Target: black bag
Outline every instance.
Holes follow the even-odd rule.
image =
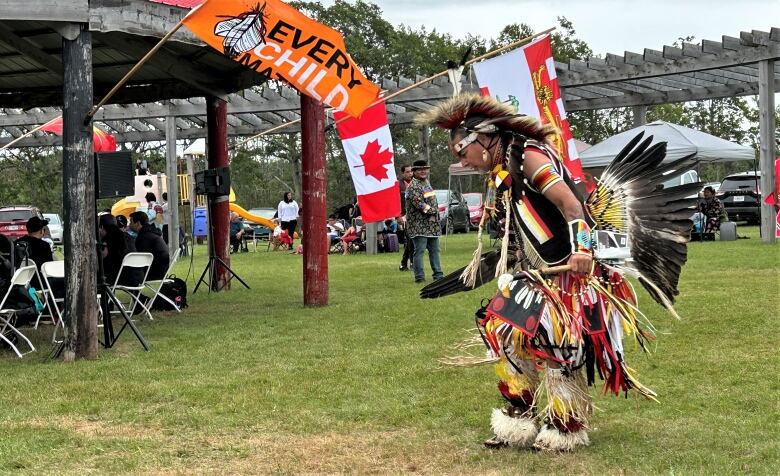
[[[163,283],[159,293],[176,303],[180,310],[187,307],[187,286],[185,281],[179,278],[174,275],[170,275],[167,279],[171,281]],[[152,308],[154,310],[174,310],[174,307],[164,299],[159,297],[155,299]]]

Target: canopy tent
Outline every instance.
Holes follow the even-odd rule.
[[[198,138],[183,151],[183,155],[191,155],[202,156],[206,155],[206,141],[202,138]]]
[[[654,143],[666,141],[668,145],[665,162],[669,162],[694,153],[698,161],[705,162],[722,162],[748,160],[754,160],[757,154],[753,148],[737,144],[706,133],[675,124],[662,121],[655,122],[631,129],[611,137],[585,150],[579,155],[583,168],[603,167],[609,164],[625,145],[639,133],[644,132],[646,137],[652,134]]]

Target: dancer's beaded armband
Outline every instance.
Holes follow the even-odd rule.
[[[550,187],[563,180],[552,164],[549,163],[542,166],[532,175],[531,180],[532,185],[541,193],[545,193]]]
[[[584,220],[579,219],[568,221],[570,237],[572,248],[572,253],[586,254],[591,255],[593,246],[591,228]]]

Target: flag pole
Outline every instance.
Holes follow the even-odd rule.
[[[556,26],[547,29],[520,39],[504,46],[467,61],[464,65],[470,65],[501,53],[540,36],[547,34],[555,30]],[[378,99],[369,106],[369,108],[398,96],[410,90],[447,74],[448,70],[445,70],[398,90],[387,96]],[[248,142],[286,127],[299,123],[302,119],[296,119],[284,123],[250,137],[240,142],[230,149],[239,148]],[[336,121],[334,124],[338,124],[350,118],[349,116]],[[327,108],[326,112],[332,111],[334,108]]]
[[[110,99],[155,53],[183,26],[185,20],[189,14],[187,14],[164,36],[158,42],[152,49],[143,56],[97,104],[93,106],[85,118],[85,123],[89,121],[97,112],[101,107],[107,103]]]
[[[60,115],[45,123],[40,125],[33,129],[29,131],[1,147],[0,146],[0,151],[4,150],[12,146],[12,145],[37,132],[57,119],[61,117]]]

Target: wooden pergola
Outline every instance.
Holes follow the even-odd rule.
[[[64,220],[68,225],[64,230],[66,281],[65,321],[67,326],[64,356],[69,360],[77,355],[94,359],[97,349],[96,327],[98,311],[95,305],[97,264],[95,214],[95,167],[92,151],[92,120],[87,116],[97,99],[102,97],[169,31],[179,22],[187,10],[141,0],[44,0],[33,2],[22,0],[5,0],[0,7],[0,106],[8,108],[59,108],[63,116],[63,192]],[[203,123],[209,132],[209,167],[228,166],[225,98],[228,94],[264,82],[263,78],[215,51],[204,47],[185,30],[180,30],[110,100],[115,104],[162,101],[177,98],[204,97],[205,119]],[[215,235],[216,254],[227,261],[227,201],[218,197],[212,205],[214,228],[226,231]],[[169,137],[175,137],[175,119],[157,123]],[[169,184],[171,202],[177,203],[175,182]],[[168,153],[176,155],[174,140],[168,142]],[[170,181],[176,180],[175,169],[168,173]],[[172,219],[178,220],[176,208],[172,207]],[[225,280],[224,271],[218,279]]]

